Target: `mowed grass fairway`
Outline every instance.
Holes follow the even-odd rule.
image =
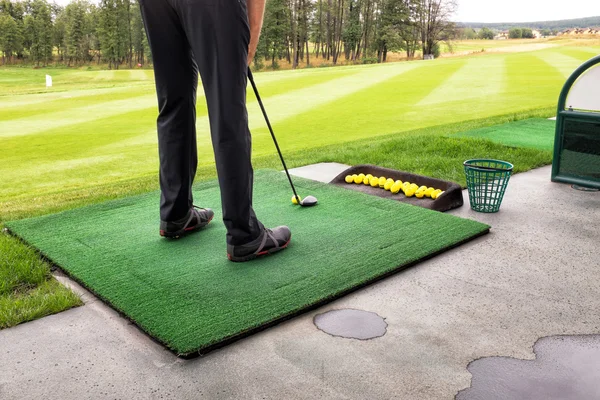
[[[255,78],[289,167],[324,161],[335,161],[353,164],[370,163],[457,181],[464,184],[461,161],[471,157],[505,158],[514,163],[517,172],[550,163],[551,151],[509,147],[484,140],[447,136],[454,133],[530,117],[548,117],[554,114],[556,101],[566,78],[578,65],[600,52],[600,47],[556,47],[531,52],[503,53],[388,64],[256,73]],[[97,71],[53,69],[0,68],[0,221],[48,213],[108,199],[158,189],[158,159],[156,137],[157,108],[152,70]],[[273,144],[253,94],[248,90],[248,107],[255,167],[280,168]],[[215,175],[207,112],[202,91],[199,87],[197,114],[199,161],[198,180],[212,179]],[[31,285],[14,285],[0,294],[0,304],[15,304],[31,293]],[[36,261],[36,255],[14,250],[13,260],[25,258],[30,264]],[[3,318],[0,312],[0,328],[32,318]],[[8,239],[1,245],[12,250],[22,247],[16,240]],[[46,73],[53,76],[54,86],[48,90],[44,86]],[[0,258],[0,270],[9,268],[11,258]]]
[[[378,65],[259,73],[256,78],[276,133],[286,153],[359,140],[371,141],[380,136],[405,133],[413,130],[544,108],[550,115],[565,78],[582,62],[599,52],[598,48],[558,47],[530,53],[501,54]],[[155,122],[157,110],[152,72],[143,70],[99,71],[49,70],[54,76],[54,88],[47,90],[43,87],[46,70],[0,69],[0,90],[8,95],[0,96],[0,177],[0,205],[3,217],[27,215],[28,211],[49,206],[48,201],[68,193],[79,197],[82,188],[112,185],[125,181],[129,191],[139,178],[150,177],[154,182],[158,164]],[[274,148],[253,95],[249,92],[248,106],[255,158],[273,155]],[[207,166],[213,163],[206,105],[200,87],[198,99],[198,132],[199,164]]]

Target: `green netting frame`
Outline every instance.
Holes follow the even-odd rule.
[[[582,64],[567,80],[561,92],[558,103],[555,140],[551,179],[555,182],[560,182],[600,189],[600,146],[596,145],[600,142],[600,110],[594,111],[585,111],[568,108],[566,103],[570,90],[575,83],[586,71],[600,63],[600,55]],[[579,143],[572,144],[574,140],[579,140]],[[568,147],[576,147],[575,151]],[[570,141],[571,145],[564,146]],[[598,89],[600,93],[600,84]]]

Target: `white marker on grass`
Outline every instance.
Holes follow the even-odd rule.
[[[46,87],[52,87],[52,77],[50,75],[46,75]]]

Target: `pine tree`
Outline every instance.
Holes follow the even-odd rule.
[[[52,60],[53,44],[53,29],[50,8],[46,2],[42,0],[37,0],[33,3],[37,4],[37,15],[35,15],[35,23],[39,41],[38,46],[40,59],[45,67]]]
[[[290,9],[286,0],[269,0],[266,5],[265,14],[261,36],[257,51],[256,58],[262,57],[266,60],[270,59],[273,70],[278,68],[278,61],[284,57],[288,46],[288,34],[290,30]]]
[[[22,46],[22,34],[17,23],[10,15],[2,13],[0,16],[0,50],[2,53],[2,64],[8,63],[12,62],[13,56],[16,55]]]
[[[346,59],[356,60],[359,55],[360,42],[362,33],[360,17],[360,8],[361,4],[360,0],[349,0],[348,7],[347,18],[342,36],[344,42],[345,56]]]
[[[135,62],[139,64],[145,64],[145,48],[144,44],[145,36],[145,32],[142,18],[139,5],[136,3],[134,7],[132,7],[132,20],[131,24],[132,34],[132,45],[134,54]]]
[[[34,18],[31,14],[24,17],[24,46],[29,52],[29,56],[32,62],[35,62],[39,64],[40,56],[38,34]]]
[[[98,32],[100,9],[94,4],[88,4],[87,12],[85,18],[85,25],[86,29],[85,33],[88,46],[91,55],[88,56],[91,61],[96,58],[98,65],[101,60],[101,55],[100,42]]]
[[[63,9],[58,12],[54,22],[53,29],[53,44],[56,48],[59,61],[63,61],[65,55],[66,29],[66,13],[64,9]]]
[[[88,60],[89,47],[86,39],[85,16],[87,9],[87,4],[80,1],[76,1],[69,4],[65,9],[66,17],[66,46],[68,61],[68,65],[72,61],[77,65],[82,62],[84,62]]]
[[[117,59],[118,61],[119,47],[117,32],[117,9],[116,0],[101,0],[99,7],[98,17],[99,17],[97,29],[98,36],[102,58],[107,61],[109,69],[118,68]]]

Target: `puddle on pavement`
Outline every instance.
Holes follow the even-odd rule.
[[[375,313],[361,310],[349,309],[343,309],[339,310],[334,310],[321,314],[316,315],[314,319],[314,323],[320,330],[333,336],[347,338],[366,340],[376,338],[385,335],[387,328],[387,324],[383,318]]]
[[[503,357],[490,357],[479,359],[470,363],[468,369],[472,376],[471,387],[461,391],[456,395],[456,400],[500,400],[520,399],[535,400],[550,400],[559,399],[563,400],[600,399],[600,335],[584,336],[560,336],[546,337],[538,340],[534,346],[536,360],[525,360]]]

